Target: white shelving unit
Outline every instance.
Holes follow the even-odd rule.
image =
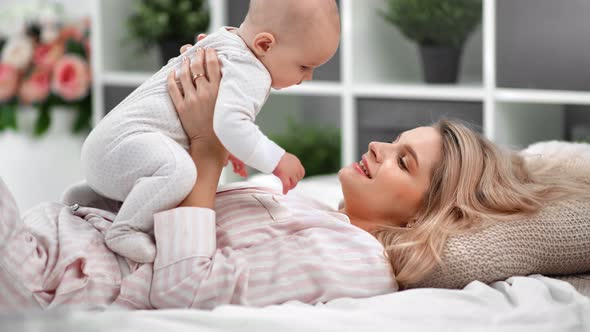
[[[342,165],[346,165],[358,159],[361,142],[362,121],[372,110],[363,109],[363,105],[373,105],[375,100],[384,105],[383,115],[390,106],[392,113],[413,116],[400,110],[398,103],[415,102],[418,108],[426,104],[436,114],[438,103],[452,109],[467,105],[468,112],[480,112],[473,117],[480,118],[483,134],[497,142],[513,146],[523,146],[537,140],[566,138],[564,105],[579,105],[590,113],[590,67],[580,68],[579,75],[586,75],[589,84],[585,91],[556,90],[503,86],[499,82],[498,43],[509,37],[498,34],[499,4],[509,4],[513,0],[484,0],[482,23],[467,42],[463,55],[459,83],[455,85],[429,85],[422,82],[420,65],[416,46],[407,40],[393,27],[377,16],[377,10],[384,7],[384,0],[340,0],[342,27],[342,38],[337,61],[338,80],[318,80],[272,93],[273,105],[281,105],[280,100],[292,102],[293,98],[320,100],[315,105],[318,113],[322,112],[324,102],[337,103],[326,109],[336,109],[334,117],[342,132]],[[106,87],[135,88],[159,68],[157,53],[148,52],[139,57],[134,55],[130,47],[121,43],[125,31],[124,22],[131,9],[132,0],[92,0],[93,15],[94,85],[94,122],[99,121],[108,111],[105,107]],[[238,1],[210,0],[212,19],[211,31],[229,24],[229,13]],[[534,6],[539,3],[549,4],[553,0],[520,0]],[[565,0],[557,5],[578,2],[574,0]],[[392,122],[391,127],[399,128],[395,120],[382,120]],[[276,110],[263,110],[263,113]],[[245,7],[241,0],[239,6]]]

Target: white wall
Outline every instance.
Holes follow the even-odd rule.
[[[10,35],[10,34],[18,31],[22,26],[22,17],[27,15],[27,13],[38,12],[38,8],[44,6],[48,6],[55,3],[63,5],[64,13],[66,16],[71,15],[75,16],[88,15],[90,14],[90,1],[70,0],[0,0],[0,35]]]
[[[0,133],[0,176],[4,180],[15,196],[21,212],[41,202],[48,201],[57,201],[65,188],[72,183],[83,179],[79,161],[83,137],[69,134],[71,115],[54,112],[54,123],[50,133],[41,139],[35,139],[28,135],[23,133],[25,128],[19,132],[6,132]],[[29,12],[34,4],[58,2],[64,4],[66,16],[72,15],[75,17],[90,14],[89,1],[70,0],[48,1],[22,0],[0,0],[0,35],[9,35],[23,28],[19,17],[28,10]],[[19,109],[20,125],[26,127],[31,125],[34,120],[30,113]]]

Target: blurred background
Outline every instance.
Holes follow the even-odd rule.
[[[257,120],[264,133],[301,158],[309,176],[335,173],[340,167],[358,160],[371,140],[392,140],[399,132],[433,122],[442,117],[462,119],[495,142],[519,149],[540,140],[590,141],[590,0],[339,0],[343,31],[339,51],[332,60],[317,70],[313,81],[280,91],[274,91]],[[1,0],[0,5],[0,175],[15,195],[22,211],[42,201],[57,201],[66,186],[83,179],[79,159],[81,146],[90,129],[126,96],[159,69],[172,56],[176,56],[180,45],[193,41],[197,33],[215,30],[225,25],[238,26],[246,14],[249,0],[45,0]],[[223,182],[240,180],[228,170],[224,170]]]

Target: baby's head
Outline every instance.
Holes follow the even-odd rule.
[[[314,69],[328,61],[335,53],[339,45],[340,33],[340,22],[336,0],[251,0],[249,12],[240,29],[240,34],[250,48],[270,72],[272,79],[272,87],[276,89],[285,88],[312,79]]]

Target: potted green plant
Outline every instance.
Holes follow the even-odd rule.
[[[386,21],[398,27],[405,36],[419,45],[421,56],[425,81],[429,83],[457,83],[459,65],[463,48],[466,40],[481,21],[482,11],[482,0],[386,0],[388,9],[380,12]]]
[[[170,59],[177,56],[180,48],[183,44],[194,43],[196,35],[201,32],[206,32],[209,26],[210,20],[210,15],[207,0],[136,0],[135,11],[128,20],[128,27],[132,36],[140,42],[145,50],[155,45],[159,47],[162,58],[163,65]]]

